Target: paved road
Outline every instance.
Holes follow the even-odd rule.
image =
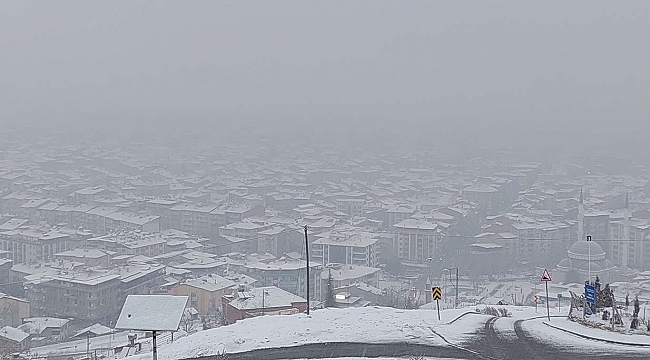
[[[526,320],[518,320],[514,322],[514,334],[508,333],[501,333],[496,325],[497,321],[509,321],[494,317],[486,321],[484,328],[478,333],[476,337],[462,346],[478,352],[491,359],[508,360],[544,360],[548,359],[557,360],[574,360],[617,359],[648,359],[648,353],[643,354],[637,353],[617,353],[613,351],[607,352],[572,348],[564,346],[560,348],[548,343],[543,343],[526,332],[522,325]]]
[[[432,358],[505,360],[588,360],[605,359],[609,360],[648,359],[648,353],[618,353],[614,351],[607,352],[590,350],[584,351],[569,347],[558,347],[548,343],[543,343],[527,333],[522,325],[526,320],[519,320],[515,321],[511,331],[502,332],[496,324],[500,321],[513,321],[494,317],[488,319],[482,329],[466,343],[458,344],[453,344],[432,329],[432,333],[436,335],[449,344],[449,346],[433,346],[402,343],[382,344],[340,343],[331,343],[311,344],[292,347],[263,349],[228,355],[228,360],[243,360],[264,359],[273,360],[296,359],[315,359],[349,357],[365,357],[369,358],[390,357],[410,359],[410,357],[421,356]],[[214,360],[211,355],[193,360]]]
[[[309,358],[314,359],[346,357],[365,357],[369,358],[386,357],[403,358],[408,359],[415,356],[425,356],[429,358],[440,358],[469,359],[467,352],[450,347],[442,346],[430,346],[401,343],[387,344],[332,343],[328,344],[312,344],[286,348],[272,349],[264,349],[247,352],[228,355],[228,360],[251,360],[266,359],[270,360],[301,359]],[[211,360],[207,357],[200,360]]]

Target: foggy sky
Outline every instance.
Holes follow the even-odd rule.
[[[572,131],[637,138],[641,128],[647,130],[650,117],[650,1],[510,1],[226,1],[222,2],[106,1],[2,1],[0,15],[0,117],[1,123],[94,124],[159,124],[183,126],[191,121],[204,124],[230,123],[253,119],[258,123],[304,123],[319,129],[354,122],[370,126],[380,120],[394,125],[399,120],[428,124],[453,124],[506,130],[517,124],[527,131],[554,133],[549,128],[560,125]]]

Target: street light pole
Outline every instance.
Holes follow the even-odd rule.
[[[443,274],[445,271],[449,272],[450,281],[453,285],[452,281],[451,276],[451,269],[455,269],[456,271],[455,293],[455,297],[454,308],[458,308],[458,303],[459,283],[459,269],[460,268],[456,267],[455,268],[447,269],[443,269]]]
[[[589,284],[591,284],[591,243],[592,239],[591,236],[587,236],[588,252],[588,276]]]
[[[309,254],[309,249],[308,232],[308,228],[306,224],[304,227],[305,244],[306,262],[306,295],[307,305],[306,314],[309,315],[310,311],[310,277]]]

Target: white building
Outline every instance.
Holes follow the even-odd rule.
[[[320,235],[320,238],[312,243],[312,248],[311,259],[323,265],[334,263],[375,267],[378,265],[380,246],[380,239],[378,235],[370,232],[352,232],[344,233],[328,232]]]
[[[410,218],[398,223],[393,226],[393,231],[396,241],[398,258],[405,260],[423,261],[429,258],[434,258],[436,254],[442,235],[437,225],[420,219],[414,219]]]

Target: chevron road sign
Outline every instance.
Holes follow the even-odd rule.
[[[433,287],[432,290],[432,294],[433,300],[438,300],[442,299],[441,287]]]
[[[440,322],[440,309],[439,300],[442,299],[442,295],[441,288],[436,286],[437,287],[432,287],[431,292],[432,290],[432,297],[436,302],[436,306],[438,315],[438,319]]]

